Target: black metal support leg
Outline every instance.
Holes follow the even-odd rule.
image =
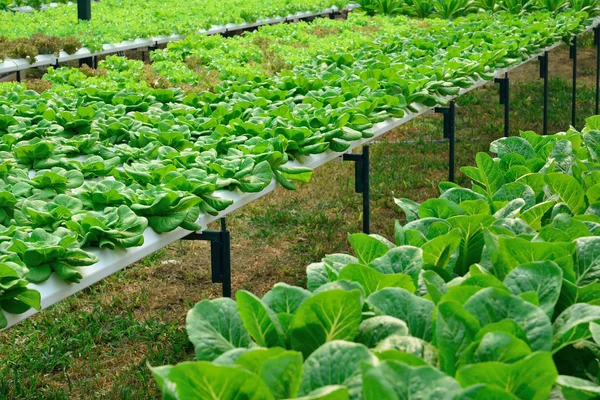
[[[363,196],[363,233],[370,234],[370,193],[369,170],[369,145],[363,145],[362,154],[355,154],[351,153],[343,155],[343,161],[351,161],[355,163],[355,189],[356,193],[361,193]]]
[[[97,66],[96,61],[97,61],[95,56],[91,56],[93,57],[90,57],[79,59],[79,66],[81,67],[84,65],[86,65],[90,67],[91,68],[97,68]]]
[[[159,47],[158,43],[154,43],[156,44],[152,46],[148,46],[147,53],[148,51],[148,62],[152,64],[152,60],[150,56],[150,53],[159,49]],[[142,51],[142,61],[145,62],[146,60],[145,61],[144,51]]]
[[[504,78],[496,78],[494,82],[499,84],[499,101],[500,105],[504,105],[504,136],[509,137],[510,125],[509,115],[510,109],[509,81],[508,73],[505,73]]]
[[[222,292],[224,297],[231,297],[231,269],[230,246],[230,233],[226,227],[226,221],[223,217],[221,220],[221,230],[205,230],[200,233],[194,232],[183,238],[183,240],[195,240],[210,241],[211,245],[211,259],[212,283],[222,283]]]
[[[91,0],[77,0],[78,19],[81,20],[91,20]]]
[[[454,182],[455,176],[455,102],[451,101],[448,107],[436,107],[435,112],[443,115],[443,126],[444,138],[448,139],[449,143],[449,172],[448,179],[450,182]]]
[[[540,64],[540,78],[544,79],[543,100],[543,134],[545,135],[547,134],[548,104],[548,52],[546,51],[543,55],[538,57]]]
[[[570,58],[573,62],[572,81],[572,113],[571,124],[574,128],[576,125],[576,115],[577,93],[577,36],[573,36],[572,43],[570,47]]]
[[[597,115],[599,114],[600,98],[600,25],[594,28],[594,43],[596,47],[596,82],[595,103],[595,114]]]
[[[21,71],[17,71],[16,74],[16,78],[17,82],[21,82],[22,78],[21,77]]]

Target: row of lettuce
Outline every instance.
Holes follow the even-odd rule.
[[[336,7],[340,10],[348,5],[338,0],[274,0],[267,2],[255,0],[245,0],[241,2],[232,0],[218,1],[195,1],[171,0],[167,1],[149,0],[130,0],[125,5],[119,0],[92,1],[92,19],[88,21],[78,21],[77,8],[64,4],[41,11],[29,13],[0,12],[0,61],[6,57],[17,58],[34,57],[38,54],[51,54],[57,52],[56,47],[48,48],[29,40],[34,35],[44,38],[55,46],[59,44],[61,38],[71,37],[79,41],[80,45],[93,52],[102,50],[104,44],[112,44],[140,38],[153,38],[159,36],[186,35],[209,29],[213,26],[250,23],[271,18],[286,17],[300,13],[320,12]]]
[[[316,55],[314,60],[271,77],[245,76],[222,82],[212,92],[186,93],[179,89],[151,89],[129,69],[126,58],[104,76],[70,80],[79,70],[62,70],[64,81],[41,94],[21,86],[4,85],[0,89],[0,226],[0,259],[12,286],[3,292],[2,309],[15,314],[40,306],[38,292],[27,288],[27,282],[42,283],[53,274],[70,283],[82,279],[80,268],[99,261],[88,246],[110,249],[140,246],[147,227],[161,234],[179,228],[198,230],[197,220],[202,213],[215,215],[232,203],[214,193],[219,190],[259,193],[275,179],[284,188],[295,189],[295,182],[308,182],[313,172],[300,164],[304,157],[329,151],[344,152],[356,141],[373,136],[372,126],[391,117],[400,117],[415,104],[433,106],[479,79],[491,79],[493,70],[520,62],[550,44],[584,28],[587,15],[579,13],[555,17],[543,13],[517,17],[478,15],[459,20],[433,30],[415,29],[417,22],[401,18],[391,20],[399,28],[354,51]],[[2,313],[0,326],[7,324]]]
[[[94,52],[102,50],[104,45],[142,38],[176,35],[192,35],[215,26],[259,22],[271,18],[284,17],[301,12],[318,12],[334,8],[341,9],[349,5],[338,0],[303,0],[294,2],[279,0],[266,3],[255,0],[245,0],[242,4],[229,0],[232,4],[219,2],[184,2],[180,0],[171,0],[167,3],[155,1],[129,1],[126,8],[117,0],[93,2],[92,21],[78,21],[74,7],[63,5],[40,12],[26,13],[0,12],[0,62],[5,59],[28,59],[33,63],[38,54],[60,54],[61,49],[70,55],[82,47]],[[359,5],[369,14],[397,15],[402,14],[415,17],[453,19],[475,13],[507,13],[519,15],[541,11],[557,15],[564,12],[584,12],[593,17],[599,14],[599,3],[595,0],[539,0],[533,1],[489,0],[362,0]]]
[[[357,3],[370,15],[380,14],[391,15],[401,14],[421,18],[436,18],[451,19],[482,11],[491,12],[508,12],[514,14],[522,14],[541,10],[555,13],[570,9],[576,11],[583,11],[597,16],[599,4],[592,0],[535,0],[531,1],[497,0],[384,0],[358,0]]]
[[[224,298],[200,301],[187,315],[187,330],[197,361],[151,368],[165,399],[205,399],[218,392],[220,399],[417,399],[594,399],[600,397],[600,305],[600,118],[589,118],[585,129],[543,137],[530,132],[493,142],[490,147],[494,157],[482,152],[476,156],[476,166],[461,169],[473,181],[470,189],[446,181],[439,185],[440,196],[418,204],[407,199],[396,199],[409,221],[403,226],[396,220],[394,241],[376,235],[354,234],[348,236],[354,254],[332,254],[307,267],[307,289],[280,283],[260,298],[247,291],[238,291],[235,300]]]
[[[556,16],[541,12],[525,15],[498,14],[494,15],[479,14],[451,21],[437,19],[419,20],[403,17],[369,17],[355,10],[346,20],[319,19],[309,23],[284,24],[260,27],[257,31],[240,36],[226,38],[221,36],[192,35],[183,40],[170,43],[166,49],[151,52],[152,66],[139,61],[113,56],[101,61],[98,70],[63,68],[51,69],[39,86],[43,90],[50,84],[80,87],[90,85],[113,90],[125,88],[135,89],[179,87],[188,92],[209,91],[221,92],[228,81],[245,81],[273,85],[265,79],[290,71],[296,75],[302,66],[322,72],[322,63],[349,66],[356,60],[372,59],[379,54],[392,57],[392,61],[418,68],[404,78],[418,80],[435,76],[435,80],[443,79],[447,69],[454,86],[467,87],[472,81],[454,81],[455,70],[474,78],[473,72],[485,77],[495,69],[521,62],[540,49],[561,39],[568,41],[592,20],[587,13],[565,12]],[[372,65],[374,70],[387,70],[388,63]],[[398,74],[408,75],[403,64],[397,67]]]
[[[69,0],[0,0],[0,11],[25,12],[29,12],[28,7],[35,10],[40,10],[62,4],[75,5]]]

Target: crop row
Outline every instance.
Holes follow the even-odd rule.
[[[211,37],[206,42],[204,37],[195,37],[174,45],[168,49],[154,54],[156,70],[149,70],[142,62],[118,57],[110,57],[101,63],[98,72],[65,68],[52,70],[44,78],[54,85],[57,92],[90,86],[111,90],[126,89],[148,92],[148,87],[155,88],[171,87],[178,82],[187,83],[182,87],[189,91],[199,91],[194,85],[216,92],[219,99],[246,90],[258,91],[253,87],[279,86],[283,80],[297,80],[300,74],[310,79],[312,70],[318,75],[327,75],[333,63],[346,70],[354,60],[359,62],[351,67],[359,72],[369,69],[361,64],[371,62],[380,54],[393,57],[392,61],[404,64],[394,70],[400,80],[444,79],[452,81],[441,94],[452,94],[459,87],[467,87],[479,77],[490,77],[493,70],[521,62],[543,47],[563,39],[567,40],[587,23],[583,14],[565,14],[555,18],[547,14],[537,13],[526,17],[478,15],[452,22],[434,20],[424,25],[420,22],[403,17],[393,18],[367,18],[354,15],[347,22],[323,20],[314,25],[298,24],[266,27],[257,33],[234,38]],[[322,31],[342,33],[338,49],[323,45],[326,40],[333,41],[328,32],[324,41],[317,40]],[[298,54],[279,57],[295,46],[282,37],[303,37]],[[185,65],[202,58],[198,71]],[[291,68],[272,69],[274,58],[277,63]],[[328,86],[339,86],[340,82],[329,79]],[[432,82],[432,94],[439,82]],[[382,63],[377,69],[385,69],[388,64]],[[445,63],[449,63],[448,74],[444,71]],[[408,66],[421,67],[408,72]],[[214,77],[214,81],[204,80],[208,76]],[[276,72],[280,72],[279,76],[269,77]],[[367,39],[360,40],[361,32]]]
[[[187,333],[195,348],[196,361],[151,369],[165,399],[204,399],[217,392],[222,400],[244,397],[256,399],[456,399],[591,399],[599,397],[598,368],[600,337],[600,224],[600,116],[589,118],[585,129],[543,137],[531,132],[494,141],[489,148],[495,157],[479,152],[475,166],[461,169],[473,181],[470,189],[446,181],[439,185],[440,196],[418,204],[407,199],[396,199],[409,221],[403,226],[396,221],[394,242],[377,235],[349,234],[354,254],[332,254],[307,267],[307,289],[279,283],[261,299],[247,291],[237,291],[236,301],[226,298],[200,301],[187,315]]]
[[[55,53],[56,40],[66,37],[74,37],[85,47],[93,52],[102,50],[102,45],[140,38],[148,38],[163,35],[185,35],[208,29],[213,25],[221,26],[232,24],[252,23],[260,19],[283,17],[300,12],[319,12],[334,6],[341,8],[347,5],[335,0],[304,0],[294,1],[276,0],[266,3],[255,0],[244,0],[243,4],[234,0],[218,1],[192,1],[172,0],[168,2],[153,0],[149,1],[137,0],[128,1],[126,7],[118,0],[92,2],[93,18],[89,21],[78,21],[76,7],[62,5],[39,12],[27,13],[0,12],[0,60],[6,57],[19,58],[25,55],[50,54]],[[43,47],[28,40],[35,34],[45,37],[53,47]]]
[[[569,40],[572,34],[580,32],[585,23],[585,13],[566,12],[556,16],[541,12],[523,16],[514,16],[510,14],[486,15],[473,15],[453,21],[433,20],[421,21],[404,17],[365,17],[355,10],[346,21],[321,19],[310,24],[302,23],[260,27],[257,32],[229,38],[218,36],[193,35],[183,40],[170,43],[167,49],[151,53],[154,64],[147,66],[143,62],[119,57],[110,57],[100,64],[100,69],[93,73],[66,68],[52,69],[44,78],[55,85],[65,84],[77,87],[92,85],[115,89],[130,88],[141,90],[148,86],[155,88],[181,87],[187,91],[205,90],[223,92],[228,81],[259,81],[260,85],[276,85],[281,78],[271,77],[282,73],[298,75],[301,68],[321,74],[326,73],[323,67],[335,63],[346,67],[354,61],[372,59],[378,54],[390,54],[394,62],[422,68],[411,71],[397,69],[398,75],[407,80],[417,80],[422,76],[443,76],[446,63],[450,62],[449,72],[471,75],[475,71],[482,76],[495,69],[521,62],[540,49],[562,39]],[[468,80],[454,85],[463,87],[472,84]],[[310,79],[311,73],[302,73]],[[460,62],[464,67],[453,65]],[[330,55],[340,58],[335,61]],[[362,66],[351,66],[363,70]]]
[[[75,4],[69,0],[58,0],[54,1],[40,0],[0,0],[0,11],[11,11],[13,12],[18,11],[23,12],[27,12],[35,10],[43,10],[43,9],[55,7],[60,4],[67,4],[72,6],[76,6],[76,2]]]
[[[117,0],[93,2],[92,21],[77,21],[75,8],[60,4],[43,12],[23,13],[0,12],[0,62],[6,58],[19,59],[28,59],[33,63],[38,54],[59,54],[61,50],[71,55],[83,46],[92,52],[102,51],[104,45],[142,38],[176,35],[187,36],[217,25],[251,23],[269,18],[282,17],[308,11],[318,12],[335,6],[339,9],[349,5],[331,0],[307,0],[291,2],[279,0],[265,5],[254,0],[245,2],[241,7],[238,3],[204,2],[182,2],[178,0],[170,0],[168,4],[155,2],[132,1],[124,9]],[[389,15],[404,14],[420,17],[435,17],[451,19],[479,12],[507,12],[517,15],[539,11],[550,12],[556,14],[566,11],[585,12],[592,17],[598,15],[599,8],[597,0],[556,1],[552,0],[527,2],[499,0],[436,0],[432,1],[370,0],[362,2],[362,6],[369,14],[380,13]],[[177,15],[176,20],[171,17]]]
[[[195,87],[199,85],[208,88],[222,80],[233,79],[243,76],[254,76],[267,77],[300,65],[314,62],[321,56],[331,52],[354,54],[365,47],[370,47],[374,41],[391,40],[401,36],[417,37],[412,30],[417,28],[419,33],[424,33],[423,22],[406,18],[368,17],[357,11],[349,14],[346,20],[336,20],[321,18],[309,23],[303,22],[265,26],[260,27],[254,32],[248,32],[243,35],[227,38],[220,36],[191,35],[182,40],[169,43],[166,49],[151,52],[152,70],[172,85],[181,83]],[[438,30],[447,26],[449,22],[441,20],[429,20],[427,24],[428,31]]]
[[[522,14],[541,10],[555,13],[570,9],[576,11],[588,12],[592,15],[597,15],[599,11],[599,3],[593,0],[535,0],[531,1],[513,0],[395,0],[358,0],[357,3],[370,15],[380,14],[395,15],[401,14],[419,18],[436,18],[451,19],[482,11],[491,12],[508,12],[514,14]]]
[[[480,78],[489,79],[492,71],[514,63],[584,26],[584,14],[565,14],[555,18],[545,14],[523,16],[471,16],[418,39],[423,32],[413,32],[414,37],[404,36],[405,30],[352,54],[331,52],[316,61],[268,78],[254,77],[222,82],[214,91],[186,95],[179,89],[151,89],[141,86],[135,75],[121,70],[98,79],[68,80],[41,95],[17,85],[0,94],[0,180],[0,225],[9,226],[0,238],[1,257],[16,272],[13,281],[37,302],[4,293],[21,308],[1,303],[6,312],[23,312],[30,306],[39,307],[39,297],[24,288],[27,282],[43,283],[53,273],[70,283],[80,280],[79,268],[98,261],[84,246],[107,248],[141,246],[144,230],[148,227],[161,234],[179,227],[195,231],[200,213],[216,214],[232,203],[212,194],[219,189],[261,192],[273,179],[286,188],[295,189],[294,181],[307,182],[313,170],[288,161],[327,151],[344,152],[354,141],[373,136],[369,129],[375,123],[404,115],[410,104],[434,105]],[[504,33],[498,40],[493,40],[494,25]],[[132,83],[139,91],[128,88]]]

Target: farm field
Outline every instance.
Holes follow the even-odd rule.
[[[25,44],[36,46],[41,42],[42,46],[57,46],[52,41],[44,40],[43,36],[59,38],[70,38],[67,47],[58,47],[70,54],[82,47],[96,51],[102,49],[102,45],[140,38],[177,34],[184,35],[210,29],[214,25],[240,24],[275,17],[283,17],[300,12],[322,11],[336,5],[342,8],[346,4],[324,1],[271,1],[267,3],[255,1],[244,1],[242,5],[237,2],[226,3],[220,2],[187,2],[175,0],[169,1],[166,8],[164,2],[129,1],[125,7],[122,1],[107,0],[109,1],[93,2],[92,7],[94,18],[89,21],[79,23],[74,8],[65,4],[38,13],[22,13],[0,12],[0,33],[4,50],[10,51],[10,43],[22,39],[13,45],[21,47],[21,52],[25,52]],[[43,51],[38,54],[49,54],[55,51]],[[4,59],[4,54],[0,53],[0,59]],[[177,23],[172,16],[177,16]]]
[[[3,359],[12,361],[2,371],[2,395],[8,398],[84,398],[92,391],[99,398],[158,398],[159,394],[145,363],[155,365],[181,362],[193,358],[193,347],[188,341],[184,327],[185,314],[192,304],[206,298],[217,298],[220,292],[219,284],[210,284],[210,262],[199,257],[209,251],[208,243],[179,242],[19,325],[17,329],[1,333]],[[360,231],[360,196],[354,193],[354,173],[351,164],[332,163],[317,170],[310,184],[300,186],[296,192],[277,191],[252,205],[231,215],[228,222],[234,238],[232,248],[233,287],[265,294],[276,281],[296,285],[306,283],[305,266],[329,253],[351,251],[345,233]],[[430,116],[408,124],[384,136],[385,143],[373,145],[372,231],[391,238],[393,234],[391,221],[403,218],[390,195],[424,200],[437,194],[436,184],[445,179],[447,165],[444,160],[425,155],[445,152],[447,144],[427,142],[439,139],[441,122],[439,116]],[[497,104],[497,87],[489,85],[460,100],[457,119],[458,165],[472,165],[476,152],[485,150],[491,141],[502,135],[502,109]],[[541,81],[535,77],[538,65],[531,63],[514,72],[512,127],[541,130]],[[570,97],[570,68],[564,68],[568,58],[567,48],[561,48],[552,54],[551,71],[557,71],[551,81],[552,104],[568,104]],[[589,47],[582,50],[586,56],[580,56],[581,116],[593,114],[594,54]],[[566,128],[564,121],[569,119],[568,107],[552,107],[549,130],[558,131]],[[68,343],[61,344],[55,339],[67,335],[72,338]],[[422,141],[412,142],[415,133],[423,134]],[[322,199],[316,207],[310,202],[316,195]],[[331,190],[331,176],[335,176],[336,190]],[[20,348],[14,348],[13,343],[23,337]],[[533,112],[525,112],[529,106],[537,106]],[[467,182],[466,178],[459,174],[460,182]]]
[[[371,398],[401,395],[449,398],[594,398],[600,392],[595,364],[600,314],[596,297],[597,184],[596,135],[600,125],[594,117],[596,56],[592,32],[579,35],[577,121],[569,131],[572,71],[568,45],[549,52],[548,133],[569,132],[541,137],[543,95],[537,60],[510,70],[510,138],[503,139],[503,107],[498,104],[498,86],[491,83],[464,94],[462,89],[494,79],[497,71],[516,66],[589,25],[588,15],[568,8],[546,12],[440,15],[448,20],[385,15],[376,7],[365,3],[346,20],[327,19],[270,26],[236,37],[192,35],[142,59],[104,56],[97,68],[50,67],[45,75],[32,69],[22,83],[0,83],[0,113],[3,195],[0,254],[5,283],[0,338],[0,396],[11,399],[140,398],[190,399],[217,398]],[[85,270],[113,254],[132,254],[153,236],[219,227],[217,221],[201,227],[202,216],[228,212],[227,192],[261,196],[226,216],[230,233],[233,300],[221,298],[221,284],[212,284],[209,243],[179,240],[50,307],[43,303],[47,285],[89,283]],[[370,144],[371,232],[382,236],[362,235],[361,195],[355,192],[355,167],[349,162],[305,162],[355,150],[355,142]],[[383,124],[455,100],[457,182],[448,183],[447,141],[442,139],[442,117],[422,115],[372,140],[372,132]],[[44,310],[13,326],[16,316],[41,306]],[[480,304],[492,304],[498,315],[486,315]],[[530,368],[539,380],[518,376]],[[284,188],[263,195],[275,182]],[[124,38],[102,39],[96,43],[118,42]],[[411,388],[410,378],[423,383]]]

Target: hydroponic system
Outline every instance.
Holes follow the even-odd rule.
[[[600,64],[600,7],[592,0],[530,2],[450,0],[401,1],[365,0],[356,5],[328,0],[183,2],[105,0],[64,4],[0,0],[0,142],[0,328],[20,329],[17,323],[181,239],[210,241],[213,282],[223,283],[223,298],[199,301],[188,313],[186,328],[197,358],[174,366],[149,366],[164,399],[591,399],[600,397],[600,118],[592,115],[577,128],[577,39],[592,31],[597,54],[595,100],[598,115]],[[354,254],[331,254],[306,268],[307,288],[278,283],[263,298],[239,289],[232,300],[230,238],[224,217],[278,188],[290,190],[310,181],[314,169],[338,158],[355,164],[356,191],[362,195],[362,232],[348,235]],[[369,142],[418,117],[433,112],[444,115],[439,135],[448,141],[448,180],[438,184],[439,197],[418,203],[406,198],[395,199],[406,223],[395,222],[393,241],[370,232]],[[455,184],[455,99],[488,83],[498,83],[504,116],[503,136],[475,157],[475,165],[459,169],[472,183],[468,188]],[[543,132],[509,136],[511,71],[531,61],[538,61],[543,90]],[[572,126],[564,132],[547,134],[550,51],[566,43],[573,61]],[[27,79],[28,72],[45,68],[43,79]],[[215,221],[221,221],[221,230],[206,230]]]

